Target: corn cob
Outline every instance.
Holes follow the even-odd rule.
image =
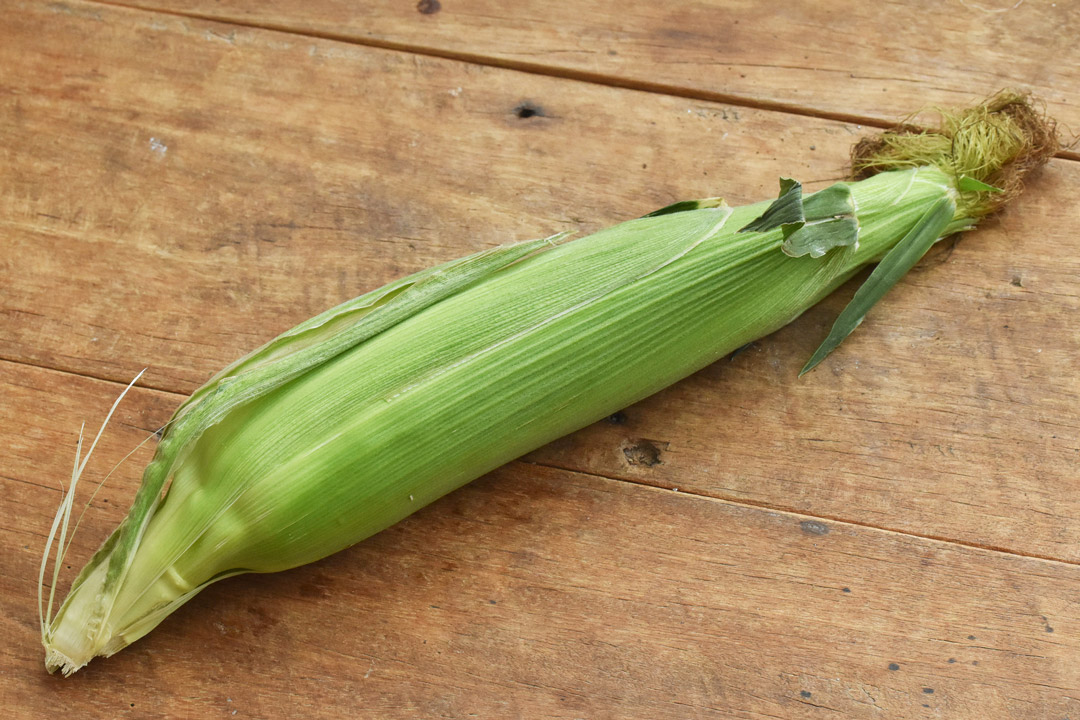
[[[70,675],[97,655],[111,655],[144,635],[208,584],[239,573],[279,571],[320,559],[382,530],[439,497],[510,460],[635,402],[790,322],[868,264],[878,264],[802,372],[815,366],[859,324],[869,308],[940,238],[967,229],[1018,191],[1022,176],[1052,155],[1057,146],[1053,127],[1018,93],[1003,93],[973,109],[943,116],[943,126],[934,133],[905,127],[855,147],[854,168],[871,176],[804,195],[798,182],[783,178],[778,199],[733,209],[717,198],[676,204],[587,237],[565,242],[562,236],[495,248],[399,280],[310,319],[221,371],[180,406],[166,428],[127,517],[82,570],[55,616],[38,592],[47,669]],[[85,463],[77,458],[72,484],[56,515],[42,565],[42,582],[51,547],[57,539],[56,570],[62,561],[75,487]]]

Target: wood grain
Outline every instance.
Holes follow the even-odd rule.
[[[408,272],[497,243],[569,229],[588,231],[681,198],[725,194],[733,203],[768,197],[782,172],[819,184],[837,176],[855,126],[629,91],[281,34],[91,5],[24,6],[10,17],[0,63],[18,67],[0,108],[3,161],[0,357],[125,382],[148,365],[147,385],[186,394],[234,358],[316,312]],[[778,335],[627,412],[625,425],[600,425],[535,454],[544,464],[1071,562],[1080,558],[1080,500],[1075,491],[1080,385],[1080,336],[1067,330],[1078,309],[1069,197],[1080,176],[1076,163],[1057,161],[1001,218],[930,259],[896,290],[827,364],[799,382],[794,375],[844,302],[838,296]],[[518,118],[525,100],[543,112]]]
[[[285,574],[237,578],[210,588],[136,645],[65,680],[44,674],[35,618],[39,554],[83,420],[94,430],[124,382],[149,365],[145,383],[121,406],[87,473],[93,481],[167,419],[184,396],[227,362],[311,314],[406,273],[486,246],[563,230],[591,231],[680,199],[721,194],[734,204],[772,196],[781,173],[818,187],[838,177],[860,122],[883,122],[928,102],[962,102],[1005,83],[1028,85],[1046,96],[1054,113],[1077,128],[1076,8],[1070,3],[997,3],[785,3],[620,4],[450,2],[161,2],[173,15],[88,2],[6,2],[0,32],[0,445],[0,623],[0,704],[14,717],[87,717],[972,718],[1054,719],[1080,716],[1080,510],[1075,471],[1080,454],[1080,360],[1074,196],[1080,164],[1056,160],[1005,213],[957,243],[940,248],[896,289],[832,358],[800,382],[794,376],[852,290],[851,285],[781,332],[637,405],[495,472],[351,550]],[[59,590],[124,514],[150,445],[118,470],[94,501],[75,539]],[[218,15],[241,26],[174,14]]]
[[[0,443],[14,450],[0,459],[0,533],[9,552],[0,554],[0,623],[7,639],[0,654],[5,709],[15,717],[45,717],[58,706],[77,716],[194,717],[420,717],[881,718],[1058,718],[1080,713],[1080,567],[958,546],[516,462],[450,496],[369,541],[316,564],[282,574],[232,579],[205,591],[144,640],[66,680],[44,674],[37,638],[34,584],[43,532],[59,494],[51,479],[64,476],[71,458],[73,426],[103,414],[117,390],[116,384],[0,361]],[[176,397],[136,388],[93,462],[94,475],[166,417]],[[77,567],[119,518],[136,485],[139,464],[124,464],[95,502],[75,540],[70,564]]]
[[[928,104],[963,105],[1008,85],[1029,88],[1046,99],[1055,117],[1080,130],[1080,104],[1073,90],[1080,85],[1080,48],[1073,40],[1080,31],[1080,6],[1072,2],[1018,2],[1014,0],[913,0],[901,3],[870,3],[853,0],[767,0],[756,2],[718,0],[666,3],[631,0],[615,3],[594,0],[528,0],[510,5],[496,0],[397,1],[299,0],[265,3],[248,0],[124,0],[125,4],[433,53],[549,73],[790,111],[890,123]]]

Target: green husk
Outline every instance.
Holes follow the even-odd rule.
[[[570,243],[557,237],[493,249],[405,278],[310,319],[220,372],[176,411],[147,469],[129,515],[81,572],[57,614],[41,610],[47,669],[71,674],[97,655],[111,655],[137,639],[209,584],[238,573],[276,571],[307,563],[359,542],[461,485],[559,436],[609,415],[788,323],[863,268],[880,262],[807,368],[821,361],[861,320],[868,310],[936,240],[971,226],[1049,154],[1047,142],[1033,152],[1031,105],[1009,97],[951,117],[938,132],[904,130],[856,150],[856,169],[880,173],[804,196],[797,181],[783,180],[779,199],[732,209],[716,198],[683,202]],[[60,531],[60,564],[72,495],[61,504],[49,541]],[[77,461],[71,493],[85,464]]]

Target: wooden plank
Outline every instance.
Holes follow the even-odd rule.
[[[956,3],[916,0],[903,3],[869,3],[847,0],[771,0],[737,3],[714,0],[685,3],[621,2],[617,6],[598,0],[528,0],[510,5],[492,0],[399,2],[390,0],[357,3],[346,0],[290,0],[266,4],[249,0],[124,0],[125,4],[394,47],[405,47],[461,58],[717,100],[890,123],[927,104],[968,104],[972,99],[1011,85],[1028,88],[1045,97],[1055,115],[1073,128],[1080,126],[1080,49],[1073,40],[1080,25],[1080,6],[1070,2],[1017,2],[1013,0],[966,0]]]
[[[24,6],[7,17],[0,66],[15,67],[0,109],[0,218],[4,251],[0,256],[0,357],[125,382],[147,365],[149,386],[188,393],[226,363],[301,319],[397,276],[495,243],[569,229],[587,231],[681,198],[725,193],[733,203],[767,197],[781,172],[820,183],[837,176],[855,126],[639,93],[210,23],[88,5]],[[1078,438],[1075,408],[1080,394],[1080,337],[1066,330],[1077,309],[1077,264],[1067,215],[1080,167],[1055,161],[1011,210],[910,276],[826,365],[800,382],[794,376],[843,302],[842,296],[750,350],[629,411],[627,425],[596,427],[534,456],[547,464],[1068,561],[1080,558],[1080,503],[1074,485]],[[514,112],[527,97],[545,112],[525,119]]]
[[[9,714],[32,718],[58,706],[77,716],[203,716],[408,718],[421,717],[502,717],[799,718],[836,717],[1061,718],[1080,713],[1080,568],[776,512],[516,462],[446,498],[375,538],[317,564],[286,573],[229,580],[202,593],[144,640],[66,680],[44,674],[35,624],[34,586],[43,536],[59,494],[54,481],[68,472],[75,424],[102,416],[118,389],[115,384],[0,361],[0,443],[13,450],[0,457],[0,542],[12,551],[0,554],[0,622],[6,638],[0,657],[0,691]],[[168,415],[170,396],[138,388],[129,395],[89,470],[93,477]],[[75,538],[70,565],[79,565],[122,514],[121,506],[133,494],[139,465],[127,463],[111,478]]]

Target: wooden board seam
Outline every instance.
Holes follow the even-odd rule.
[[[0,354],[0,363],[9,363],[46,371],[64,374],[112,384],[122,388],[126,386],[127,382],[62,367],[57,367],[37,364],[31,361]],[[175,396],[180,400],[187,399],[187,395],[165,388],[139,383],[136,388],[164,393]]]
[[[567,467],[554,463],[518,459],[514,461],[603,479],[629,483],[661,492],[672,492],[736,506],[791,515],[813,521],[822,521],[934,542],[965,547],[981,551],[1056,563],[1071,566],[1080,566],[1080,562],[1066,560],[1036,553],[1023,552],[993,545],[901,530],[831,515],[812,515],[788,506],[773,505],[746,499],[736,499],[707,494],[699,491],[684,491],[672,486],[649,483],[638,478],[617,476],[591,472],[577,468]]]
[[[736,94],[703,91],[674,85],[589,72],[534,63],[515,61],[480,54],[460,52],[372,38],[357,38],[342,34],[298,29],[270,23],[260,24],[235,18],[218,18],[204,14],[156,9],[152,10],[124,3],[105,0],[85,0],[85,2],[138,12],[192,19],[216,24],[284,34],[441,59],[628,90],[724,104],[744,108],[860,125],[867,127],[883,129],[893,125],[870,117],[852,114],[814,110],[787,103],[764,100]],[[1080,151],[1074,149],[1080,142],[1079,137],[1054,156],[1059,158],[1080,161]]]

